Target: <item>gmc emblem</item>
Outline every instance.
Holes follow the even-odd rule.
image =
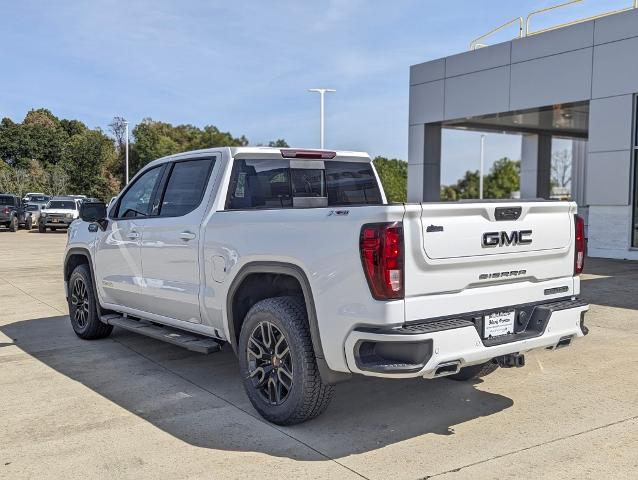
[[[532,243],[532,239],[528,237],[532,235],[532,230],[519,230],[521,231],[504,232],[506,231],[496,232],[488,232],[483,234],[482,239],[482,246],[485,248],[497,247],[515,245],[527,245]]]

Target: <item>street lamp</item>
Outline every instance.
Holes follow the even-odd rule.
[[[126,184],[130,183],[129,182],[129,125],[128,121],[124,121],[125,127],[125,174]]]
[[[483,177],[484,175],[484,153],[485,135],[481,133],[480,140],[480,166],[479,189],[479,199],[483,199],[484,183]]]
[[[336,89],[320,88],[315,88],[307,90],[310,92],[316,92],[320,94],[320,148],[323,149],[324,147],[324,96],[326,92],[336,92]]]

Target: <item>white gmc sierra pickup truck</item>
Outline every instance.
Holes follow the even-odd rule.
[[[217,148],[180,154],[156,160],[141,170],[106,211],[104,204],[84,202],[80,219],[71,224],[64,262],[64,277],[72,326],[79,338],[94,339],[109,335],[114,325],[209,354],[227,342],[237,355],[247,395],[260,415],[277,424],[295,424],[316,416],[328,407],[334,384],[354,374],[391,378],[442,377],[465,380],[487,374],[499,367],[523,367],[524,352],[540,348],[557,349],[588,333],[583,320],[589,305],[578,299],[585,249],[584,227],[573,203],[562,201],[493,201],[446,203],[388,204],[369,155],[357,152],[238,147]]]

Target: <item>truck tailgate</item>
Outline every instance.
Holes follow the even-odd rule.
[[[499,257],[510,255],[514,253],[559,250],[569,246],[573,228],[573,216],[569,214],[569,204],[565,202],[540,202],[515,205],[455,204],[455,206],[423,204],[421,217],[424,254],[431,259],[441,259],[481,257],[489,255]],[[496,213],[507,218],[500,220],[495,219]]]
[[[406,245],[405,276],[406,321],[416,320],[468,311],[546,300],[574,294],[573,270],[574,266],[574,218],[576,204],[568,202],[551,201],[513,202],[425,203],[417,205],[406,205],[404,232]]]

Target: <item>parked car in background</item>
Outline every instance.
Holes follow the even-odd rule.
[[[28,229],[32,229],[32,221],[30,212],[27,212],[22,201],[19,196],[8,194],[0,194],[0,225],[4,226],[13,232],[17,231],[19,227],[24,227]]]
[[[31,203],[35,203],[43,205],[47,203],[51,198],[51,196],[40,193],[26,193],[22,200],[24,204]]]
[[[45,204],[37,203],[27,203],[25,207],[26,211],[30,213],[32,221],[32,226],[38,226],[40,218],[42,209],[44,208]]]
[[[67,229],[72,222],[79,217],[79,212],[81,203],[81,199],[68,196],[64,197],[53,197],[42,211],[40,217],[38,225],[38,229],[40,233],[45,233],[47,229],[55,231],[59,228]]]

